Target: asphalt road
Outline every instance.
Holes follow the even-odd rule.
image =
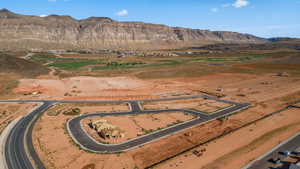
[[[299,133],[285,141],[271,150],[260,157],[243,168],[244,169],[268,169],[274,166],[273,165],[270,161],[272,159],[276,159],[281,158],[279,159],[284,159],[284,156],[279,152],[289,151],[293,151],[300,147],[300,135]],[[286,110],[290,108],[300,108],[299,106],[290,105],[283,109],[281,110]]]
[[[298,134],[298,135],[284,144],[278,147],[267,154],[262,158],[252,163],[249,167],[245,167],[244,169],[267,169],[271,168],[274,164],[273,164],[268,160],[272,159],[276,159],[279,158],[284,159],[284,156],[280,154],[280,152],[289,151],[293,151],[299,147],[300,145],[300,134]]]
[[[213,97],[203,96],[190,96],[192,97],[166,98],[149,100],[127,101],[69,101],[47,100],[4,100],[0,102],[13,102],[24,103],[39,102],[44,104],[39,107],[25,116],[14,126],[9,134],[5,144],[5,156],[8,168],[9,169],[32,169],[36,168],[41,169],[46,169],[34,149],[32,141],[32,132],[34,124],[41,115],[51,106],[56,103],[127,103],[131,105],[131,112],[126,112],[112,113],[115,115],[137,114],[144,113],[179,112],[178,111],[194,114],[198,117],[196,119],[162,130],[129,141],[119,145],[105,145],[97,143],[82,130],[79,121],[84,118],[94,116],[104,116],[113,115],[110,113],[98,113],[80,116],[74,118],[68,122],[70,133],[73,137],[74,141],[78,143],[81,147],[95,152],[108,153],[123,151],[134,147],[142,145],[169,135],[195,125],[206,122],[213,119],[228,115],[237,111],[241,110],[250,106],[249,104],[240,103],[236,103],[228,101],[217,100],[228,103],[235,105],[212,115],[208,115],[204,113],[187,110],[171,110],[149,111],[144,111],[140,109],[139,104],[141,102],[150,101],[173,100],[188,99],[200,97],[210,99],[217,99]]]
[[[43,102],[45,103],[21,119],[14,127],[9,134],[6,142],[5,151],[5,156],[7,164],[8,169],[34,169],[33,165],[40,169],[45,169],[44,165],[42,163],[34,150],[32,142],[32,131],[33,125],[34,123],[41,114],[41,112],[43,112],[48,109],[51,105],[53,103],[49,102]]]
[[[239,111],[249,107],[249,104],[241,103],[237,103],[228,101],[220,100],[211,97],[207,99],[211,99],[232,104],[233,106],[230,107],[213,114],[209,115],[205,113],[195,111],[180,109],[174,109],[149,111],[145,111],[141,110],[138,103],[142,101],[130,101],[129,103],[132,109],[131,112],[109,113],[97,113],[78,116],[69,120],[67,123],[68,131],[74,141],[82,148],[89,151],[97,153],[113,153],[120,152],[137,147],[156,140],[167,136],[183,130],[196,125],[207,122],[214,119],[229,115],[237,111]],[[163,113],[165,112],[181,112],[193,114],[196,118],[190,121],[183,123],[178,124],[140,137],[127,141],[120,144],[103,144],[96,141],[87,134],[82,127],[80,121],[86,118],[99,116],[101,117],[114,115],[115,116],[120,116],[136,114],[159,113]]]

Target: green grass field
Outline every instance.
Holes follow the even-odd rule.
[[[267,56],[261,56],[255,55],[251,56],[237,57],[195,57],[191,58],[187,57],[174,57],[162,59],[157,59],[153,61],[152,57],[148,59],[147,58],[143,59],[146,61],[140,61],[139,57],[131,59],[130,61],[122,60],[115,60],[111,59],[109,60],[89,59],[75,58],[57,57],[53,55],[49,54],[45,54],[41,53],[33,56],[29,59],[32,61],[45,64],[49,63],[47,66],[53,67],[64,70],[76,70],[81,68],[85,66],[93,65],[92,70],[110,70],[127,69],[144,68],[148,68],[168,66],[174,66],[191,63],[200,62],[216,63],[225,62],[245,62],[266,57]]]
[[[98,60],[84,60],[80,61],[75,61],[69,62],[53,63],[48,65],[48,66],[53,67],[54,67],[65,70],[69,70],[78,69],[85,66],[92,65],[103,64],[103,62]]]
[[[199,58],[171,60],[163,59],[165,60],[159,60],[155,63],[148,63],[150,64],[139,62],[124,62],[126,63],[113,62],[113,64],[107,63],[106,65],[100,66],[96,66],[92,69],[95,70],[106,70],[123,69],[142,68],[149,68],[165,66],[174,66],[188,63],[197,62],[213,62],[211,63],[218,62],[243,62],[250,61],[256,59],[262,58],[265,56],[249,56],[247,57],[243,57],[239,58],[239,57],[234,58],[216,57]]]

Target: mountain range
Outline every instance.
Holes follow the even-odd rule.
[[[76,49],[81,48],[88,49],[152,49],[177,48],[187,46],[194,46],[213,43],[263,43],[269,40],[252,35],[226,31],[214,31],[176,27],[171,27],[164,25],[139,22],[121,22],[105,17],[91,17],[86,19],[78,20],[68,16],[50,15],[45,17],[24,15],[14,13],[6,9],[0,10],[0,49],[8,49],[12,48],[21,49]]]

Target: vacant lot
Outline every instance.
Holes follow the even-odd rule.
[[[36,64],[30,63],[29,69],[7,66],[7,70],[1,75],[1,79],[8,79],[11,75],[5,72],[22,72],[28,70],[38,72],[43,72],[44,68],[50,65],[57,68],[59,76],[51,79],[39,76],[35,77],[21,75],[13,81],[6,81],[7,91],[18,85],[18,79],[22,78],[15,92],[32,92],[38,89],[44,94],[40,97],[45,99],[104,100],[130,100],[168,97],[180,94],[199,95],[203,92],[223,94],[227,100],[250,103],[257,106],[232,116],[228,119],[221,119],[213,121],[208,124],[195,127],[121,154],[105,155],[88,153],[81,150],[72,142],[65,129],[66,121],[73,116],[67,116],[62,113],[45,115],[40,119],[35,127],[33,139],[36,148],[47,168],[53,169],[62,168],[66,169],[83,168],[92,164],[96,168],[110,169],[115,168],[144,168],[150,165],[224,133],[279,109],[288,103],[297,101],[300,97],[299,92],[300,79],[299,52],[295,52],[266,50],[264,51],[236,51],[206,52],[209,54],[195,54],[170,57],[127,57],[119,59],[85,55],[75,56],[50,56],[33,60]],[[208,150],[210,155],[205,154],[199,158],[192,151],[186,155],[195,157],[182,162],[181,158],[173,163],[169,163],[161,168],[188,168],[190,164],[198,168],[206,166],[208,168],[238,168],[248,160],[255,157],[255,153],[247,155],[249,151],[254,149],[251,142],[258,139],[277,127],[283,127],[289,133],[297,128],[285,127],[298,122],[296,111],[292,116],[279,116],[275,119],[271,118],[251,128],[242,130],[235,136],[229,135],[226,140],[210,146],[214,151]],[[126,119],[119,117],[115,124],[121,126],[137,126],[130,131],[135,134],[129,134],[127,139],[133,138],[175,123],[177,119],[169,119],[170,123],[163,123],[166,115],[158,121],[148,117],[134,117]],[[221,103],[206,103],[202,105],[203,100],[195,101],[190,100],[182,103],[144,103],[145,109],[183,108],[190,109],[192,108],[210,113],[216,110],[231,105],[217,105]],[[95,106],[71,105],[75,108],[79,107],[83,113],[101,112],[128,111],[128,105],[99,105]],[[270,144],[275,145],[285,137],[277,136]],[[250,144],[250,149],[239,150],[242,146]],[[36,71],[35,65],[45,64]],[[135,124],[132,119],[141,122]],[[14,64],[15,59],[7,64]],[[269,146],[264,146],[264,150],[259,151],[267,150]],[[197,147],[198,152],[204,147]],[[217,162],[220,166],[211,165]],[[57,110],[65,108],[57,106]],[[283,73],[288,76],[278,76]],[[1,88],[1,95],[5,88]],[[238,155],[232,156],[231,152]],[[26,96],[20,95],[20,99]],[[143,130],[138,125],[142,126]]]
[[[82,121],[83,126],[85,126],[86,131],[95,139],[100,142],[109,143],[107,144],[114,143],[119,143],[147,134],[178,124],[192,119],[195,117],[193,115],[180,112],[174,112],[173,113],[169,113],[147,114],[136,115],[114,116],[109,116],[98,118],[89,118]],[[104,119],[108,121],[108,123],[113,125],[121,129],[124,133],[126,137],[114,139],[113,138],[105,140],[98,136],[95,130],[89,128],[88,124],[90,120],[94,121],[100,119]]]
[[[253,75],[237,73],[220,73],[218,74],[197,77],[193,78],[182,78],[160,79],[143,80],[124,78],[78,78],[61,80],[68,86],[73,86],[76,82],[77,89],[92,94],[87,99],[140,99],[144,96],[149,98],[153,97],[157,97],[163,94],[167,96],[171,93],[182,92],[193,92],[196,94],[203,90],[208,91],[215,91],[220,88],[222,93],[226,95],[225,99],[251,103],[257,106],[234,115],[227,119],[221,119],[177,133],[179,134],[168,137],[162,139],[118,155],[103,155],[88,153],[81,150],[72,142],[65,129],[66,121],[71,117],[61,114],[54,116],[44,115],[39,121],[35,127],[34,136],[35,146],[47,167],[50,168],[81,168],[89,164],[95,164],[97,168],[133,168],[136,166],[139,168],[144,168],[154,163],[178,153],[205,141],[229,131],[279,109],[286,105],[286,103],[291,101],[289,97],[283,100],[281,99],[286,96],[293,95],[300,90],[299,87],[300,82],[298,77],[280,77],[273,74],[257,75]],[[232,150],[241,145],[236,141],[245,136],[253,136],[254,139],[259,137],[255,135],[249,135],[249,130],[242,130],[242,135],[235,137],[229,137],[228,141],[237,147],[223,145],[223,148],[233,148]],[[42,83],[37,80],[32,80],[36,83],[49,89],[49,83]],[[199,165],[203,166],[215,160],[211,159]],[[261,128],[261,133],[266,132],[270,129]],[[296,120],[295,116],[286,118]],[[69,154],[69,158],[65,158],[65,154]],[[86,88],[86,83],[92,87]],[[205,157],[205,155],[200,158],[195,158],[198,160]],[[274,124],[281,122],[278,119]],[[155,109],[160,106],[153,105]],[[57,140],[54,142],[49,142],[49,140]],[[122,163],[117,163],[114,161],[122,161]],[[122,116],[117,119],[122,121]],[[266,121],[271,123],[273,119]],[[272,125],[265,126],[273,128]],[[176,167],[177,163],[171,165]],[[142,126],[146,129],[152,129]],[[83,99],[81,98],[72,98],[75,99]],[[124,122],[127,127],[128,123]],[[267,124],[263,122],[261,125]],[[137,137],[136,133],[133,137]]]
[[[35,103],[0,103],[0,134],[10,122],[16,118],[24,115],[34,108],[34,107],[38,105]]]
[[[129,107],[127,103],[114,104],[94,103],[87,103],[83,104],[77,103],[79,104],[57,104],[52,107],[48,110],[47,109],[47,114],[50,116],[56,116],[61,113],[63,113],[73,108],[78,108],[80,111],[79,115],[80,114],[85,114],[98,112],[102,113],[100,112],[128,112],[130,111]]]
[[[214,100],[210,100],[201,98],[197,98],[198,99],[173,100],[171,101],[163,101],[145,102],[141,103],[143,109],[148,110],[152,110],[171,109],[181,109],[194,110],[210,114],[211,113],[218,111],[218,110],[226,108],[231,106],[231,104],[224,103],[222,102],[218,102]]]
[[[159,165],[153,168],[162,169],[171,169],[175,168],[179,169],[183,168],[190,169],[240,169],[251,161],[274,147],[279,143],[296,133],[300,130],[300,119],[298,118],[299,110],[295,109],[290,109],[274,116],[263,120],[216,140],[205,145],[199,146]],[[206,150],[203,152],[200,150]]]

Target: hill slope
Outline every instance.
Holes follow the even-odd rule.
[[[0,10],[0,48],[42,48],[46,49],[69,48],[116,49],[121,48],[131,49],[147,48],[165,48],[204,44],[211,42],[257,43],[265,42],[268,40],[247,34],[243,34],[232,32],[213,31],[172,27],[164,26],[166,25],[151,24],[139,22],[120,22],[104,17],[92,17],[81,20],[77,20],[69,16],[65,16],[51,15],[46,17],[30,16],[16,14],[5,9]]]
[[[19,58],[5,54],[0,53],[0,71],[2,74],[2,75],[6,73],[13,73],[18,74],[23,76],[21,77],[34,77],[39,75],[46,74],[49,72],[48,68],[45,67],[36,63],[35,63]]]

